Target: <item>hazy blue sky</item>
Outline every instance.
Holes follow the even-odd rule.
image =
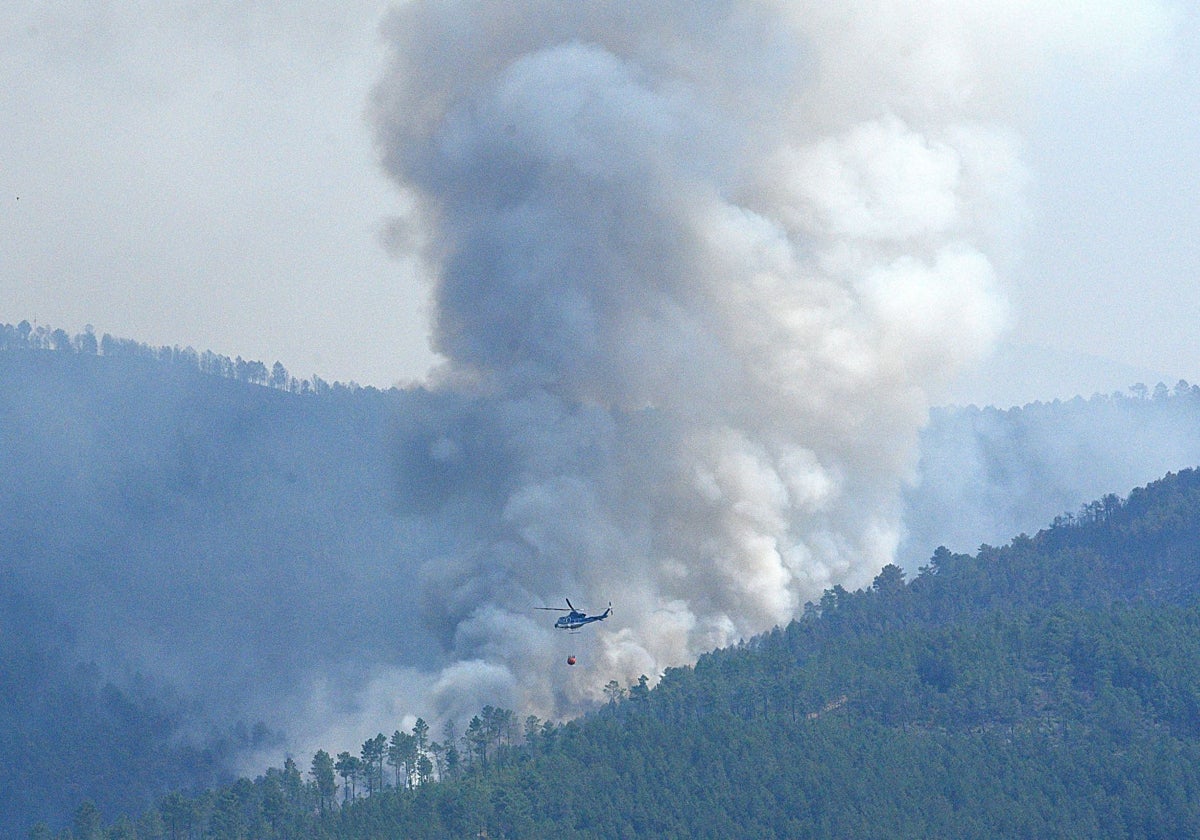
[[[366,0],[331,3],[47,2],[16,0],[0,12],[0,321],[28,319],[75,332],[85,326],[155,344],[177,344],[286,365],[294,375],[386,385],[421,377],[434,359],[427,342],[426,286],[414,261],[388,254],[382,231],[405,204],[379,168],[365,111],[371,87],[382,72],[383,48],[376,32],[389,3]],[[1195,12],[1168,6],[1170,25],[1144,27],[1144,16],[1129,22],[1152,32],[1136,60],[1061,67],[1040,71],[1015,122],[1023,136],[1027,181],[1017,257],[1001,271],[1012,322],[1002,360],[954,396],[963,399],[1011,401],[1123,388],[1135,378],[1200,381],[1194,329],[1200,321],[1200,201],[1200,23]],[[1115,25],[1153,4],[1112,2]]]

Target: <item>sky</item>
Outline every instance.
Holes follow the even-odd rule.
[[[425,266],[393,232],[410,203],[381,167],[367,107],[386,60],[380,25],[389,3],[366,0],[333,3],[133,2],[18,0],[0,13],[0,320],[110,333],[156,345],[176,345],[283,364],[296,376],[386,386],[420,380],[438,358],[430,348],[430,282]],[[1139,33],[1120,52],[1033,68],[1012,109],[1026,176],[1009,209],[1015,218],[1009,261],[997,267],[1008,314],[994,354],[933,400],[1006,403],[1119,390],[1139,380],[1200,381],[1193,331],[1200,316],[1200,202],[1200,19],[1182,6],[1108,2],[1105,26]]]
[[[1194,382],[1200,377],[1200,357],[1191,336],[1200,313],[1200,210],[1194,199],[1200,181],[1200,14],[1193,8],[1174,7],[1170,28],[1132,72],[1093,75],[1078,68],[1063,68],[1048,77],[1032,101],[1034,120],[1027,134],[1028,206],[1021,261],[1007,284],[1012,314],[1010,359],[1035,358],[1062,383],[1046,382],[1047,396],[1068,396],[1070,388],[1086,396],[1141,381]],[[1038,388],[1018,384],[1020,366],[1004,375],[1013,384],[995,390],[1038,400]]]

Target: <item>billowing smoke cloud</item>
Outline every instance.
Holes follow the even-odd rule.
[[[1022,179],[1016,110],[1020,79],[1068,49],[1087,47],[1112,60],[1118,47],[1134,57],[1155,22],[1102,38],[1134,6],[984,3],[583,2],[416,2],[397,8],[385,26],[392,62],[373,103],[379,148],[388,173],[413,201],[412,217],[395,222],[395,240],[419,242],[433,281],[435,347],[447,360],[436,387],[473,396],[470,418],[431,442],[424,458],[476,483],[472,512],[448,495],[432,516],[457,537],[421,567],[424,605],[454,663],[438,675],[429,702],[447,715],[481,683],[522,709],[554,715],[576,708],[609,678],[628,680],[785,621],[830,584],[863,585],[895,554],[901,485],[909,473],[930,390],[980,358],[1007,321],[999,279],[1019,225]],[[613,601],[615,617],[564,643],[529,606],[561,603],[564,595],[595,610]],[[555,668],[567,643],[582,650],[587,669]]]
[[[98,364],[95,402],[80,397],[71,378],[28,369],[1,392],[7,506],[0,533],[10,587],[76,632],[79,656],[166,684],[202,708],[195,729],[260,718],[299,756],[314,748],[345,749],[414,717],[461,719],[489,703],[550,717],[583,709],[611,678],[626,683],[787,620],[830,584],[865,585],[898,547],[902,493],[932,390],[983,355],[1007,318],[1001,286],[1021,217],[1020,78],[1040,72],[1064,49],[1116,66],[1137,59],[1158,22],[1151,4],[690,2],[410,2],[386,21],[391,60],[371,108],[383,164],[414,209],[387,237],[418,249],[432,282],[434,343],[447,362],[426,386],[363,400],[244,394],[199,377],[131,395]],[[613,602],[613,617],[573,637],[550,629],[555,615],[532,610],[567,599],[594,612]]]

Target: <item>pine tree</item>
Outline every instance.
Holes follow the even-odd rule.
[[[312,761],[311,772],[318,796],[320,812],[324,814],[336,795],[335,764],[329,753],[324,750],[318,750]]]

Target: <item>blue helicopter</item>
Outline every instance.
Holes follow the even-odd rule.
[[[567,608],[535,607],[535,609],[564,612],[568,614],[557,619],[554,625],[555,629],[575,631],[587,624],[603,620],[610,616],[612,612],[611,602],[603,613],[589,616],[585,613],[574,608],[570,601],[566,598]]]

